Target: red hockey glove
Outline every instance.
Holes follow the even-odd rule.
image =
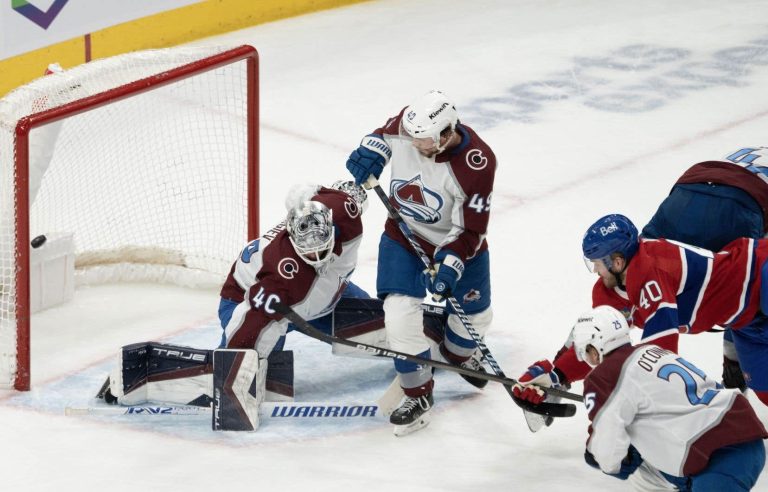
[[[524,374],[519,377],[518,382],[513,388],[513,392],[516,397],[523,399],[535,404],[538,404],[545,400],[547,394],[539,387],[544,387],[561,388],[560,380],[552,364],[549,360],[544,359],[537,362],[530,366]]]

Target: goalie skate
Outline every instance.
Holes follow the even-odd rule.
[[[430,411],[433,405],[433,401],[432,392],[425,395],[417,397],[406,396],[401,405],[397,409],[393,411],[390,417],[390,423],[394,424],[394,436],[401,437],[410,434],[428,425],[431,418]]]

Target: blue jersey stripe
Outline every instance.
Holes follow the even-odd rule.
[[[700,254],[693,250],[687,248],[681,247],[683,267],[685,273],[685,283],[682,289],[682,292],[677,295],[678,315],[680,325],[690,325],[697,309],[700,303],[707,285],[712,265],[712,260],[708,257]]]
[[[673,329],[677,332],[677,328],[680,324],[678,316],[678,310],[677,306],[670,304],[662,304],[649,318],[644,324],[642,338],[645,339],[652,337],[660,333]]]
[[[747,306],[749,305],[752,294],[752,289],[757,273],[757,258],[756,254],[757,252],[758,242],[753,239],[749,239],[749,253],[747,261],[749,262],[749,269],[745,292],[744,291],[743,303],[739,306],[739,310],[727,323],[728,326],[738,323],[742,314]]]

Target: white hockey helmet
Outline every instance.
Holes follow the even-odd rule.
[[[589,363],[587,356],[587,347],[591,345],[599,353],[599,364],[603,361],[604,356],[619,347],[630,343],[630,331],[626,319],[622,313],[611,306],[604,305],[596,307],[590,311],[581,315],[574,326],[571,334],[577,359],[583,362]]]
[[[458,122],[458,115],[454,103],[441,91],[433,90],[417,99],[404,110],[402,121],[402,127],[411,138],[431,138],[439,146],[441,132],[447,128],[454,130]]]
[[[361,212],[365,212],[368,205],[367,198],[367,194],[363,187],[358,185],[352,180],[336,180],[330,187],[330,188],[342,191],[352,198]]]
[[[292,246],[301,259],[319,271],[323,270],[331,260],[335,241],[335,237],[331,210],[320,202],[309,200],[298,206],[290,208],[286,220],[286,227]]]

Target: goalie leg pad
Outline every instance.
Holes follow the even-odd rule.
[[[265,401],[293,401],[294,397],[294,364],[293,351],[273,351],[268,357],[268,366],[266,372],[265,397]]]
[[[151,342],[144,342],[123,346],[118,355],[118,363],[111,373],[109,391],[121,405],[134,405],[150,402],[159,402],[172,404],[209,406],[212,392],[212,364],[211,351]]]
[[[255,431],[259,425],[259,406],[264,400],[267,359],[259,359],[258,354],[255,350],[245,349],[221,349],[214,351],[213,356],[214,376],[213,380],[214,392],[212,418],[212,430],[217,431]]]
[[[384,318],[383,301],[378,299],[342,298],[336,306],[332,314],[333,318],[333,335],[344,339],[384,348],[390,348],[390,346],[384,325]],[[437,354],[435,350],[443,340],[447,315],[442,307],[428,304],[420,304],[423,312],[423,332],[433,352]],[[347,345],[332,344],[332,354],[337,355],[370,358],[377,357]]]

